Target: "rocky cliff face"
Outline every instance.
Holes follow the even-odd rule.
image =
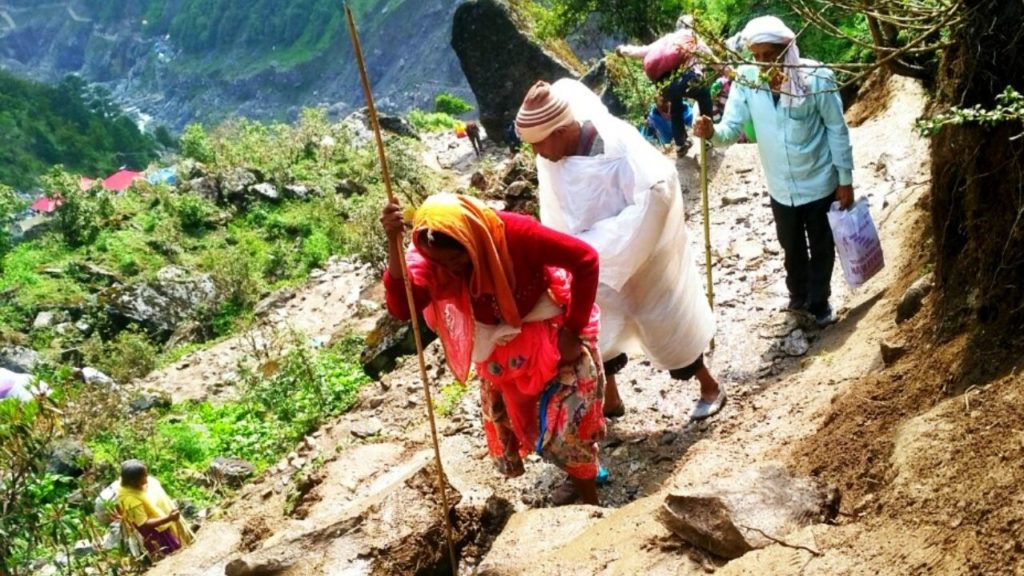
[[[195,120],[211,123],[235,114],[264,119],[291,119],[302,107],[323,105],[340,115],[362,105],[362,93],[347,31],[342,23],[340,3],[331,17],[335,32],[301,54],[281,54],[287,48],[249,36],[205,50],[186,47],[167,25],[146,19],[154,14],[165,21],[173,18],[187,0],[167,0],[162,3],[147,3],[144,14],[139,3],[123,0],[100,3],[89,0],[43,3],[32,0],[10,0],[0,7],[0,67],[34,79],[53,81],[69,73],[79,74],[89,81],[106,85],[123,103],[175,129]],[[404,111],[412,107],[429,108],[436,93],[448,91],[473,101],[454,53],[448,46],[455,0],[365,0],[357,4],[357,23],[378,105],[384,110]],[[286,10],[291,3],[275,0],[251,4],[251,10]],[[234,22],[226,15],[217,26],[230,28]],[[299,25],[317,15],[297,13]]]
[[[570,66],[543,49],[518,27],[507,7],[496,0],[469,0],[460,5],[455,12],[452,30],[451,45],[458,57],[462,69],[477,99],[481,123],[491,138],[502,140],[506,123],[513,120],[523,98],[531,85],[538,80],[552,81],[565,77],[576,77]]]

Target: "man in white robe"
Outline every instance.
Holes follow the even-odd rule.
[[[541,221],[549,227],[572,234],[592,245],[600,254],[600,282],[597,301],[601,309],[600,351],[606,367],[606,415],[615,417],[623,412],[613,375],[626,364],[626,353],[643,351],[658,368],[668,369],[672,377],[683,381],[696,376],[700,384],[700,397],[690,417],[701,420],[720,411],[727,394],[703,364],[703,353],[713,336],[716,324],[690,251],[682,197],[675,165],[642,138],[635,128],[608,113],[595,94],[575,80],[563,79],[550,85],[541,80],[530,89],[517,116],[515,125],[523,141],[531,144],[537,156]]]

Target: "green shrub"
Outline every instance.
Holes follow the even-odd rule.
[[[173,210],[183,231],[194,234],[199,233],[206,229],[217,210],[214,204],[194,194],[180,194],[173,200]]]
[[[15,214],[24,208],[24,203],[20,201],[14,192],[11,188],[0,184],[0,272],[3,272],[3,259],[13,246],[13,242],[10,231],[9,223],[12,221]]]
[[[179,140],[178,147],[183,157],[190,158],[202,163],[211,163],[214,159],[214,153],[209,141],[209,137],[201,124],[192,123],[186,126]]]
[[[68,173],[60,166],[55,166],[43,179],[47,189],[47,193],[51,198],[58,197],[62,199],[62,203],[55,212],[56,226],[67,244],[74,247],[90,243],[95,239],[101,228],[101,218],[109,214],[111,205],[109,201],[99,202],[98,198],[106,193],[95,188],[84,191],[80,189],[77,179]]]
[[[157,366],[157,351],[144,332],[134,326],[115,335],[112,340],[104,342],[95,334],[83,343],[81,350],[86,362],[111,376],[116,381],[123,383],[145,376]]]
[[[428,113],[418,109],[411,109],[406,116],[407,120],[418,130],[424,132],[442,132],[448,130],[454,129],[456,120],[450,114],[439,112]]]
[[[318,230],[303,240],[301,253],[303,262],[307,270],[311,270],[319,267],[331,256],[331,247],[329,239],[323,232]]]
[[[457,116],[473,110],[473,107],[466,101],[450,93],[440,93],[435,98],[434,107],[434,111],[452,116]]]

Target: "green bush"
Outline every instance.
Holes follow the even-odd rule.
[[[201,124],[192,123],[186,126],[179,140],[178,147],[183,157],[190,158],[202,163],[211,163],[214,159],[213,150],[211,146],[206,132]]]
[[[98,198],[107,194],[93,187],[83,192],[80,188],[77,179],[68,173],[60,166],[56,166],[43,178],[48,194],[51,198],[60,198],[62,203],[55,212],[56,226],[68,245],[74,247],[90,243],[97,237],[101,228],[101,219],[105,216],[109,216],[110,206],[109,201],[100,202]]]
[[[450,93],[440,93],[435,98],[434,107],[434,111],[452,116],[457,116],[473,110],[473,107],[466,101]]]
[[[194,194],[180,194],[173,200],[173,209],[182,230],[188,233],[199,233],[206,229],[217,209],[214,204]]]
[[[104,342],[95,334],[83,343],[81,349],[85,362],[106,373],[118,382],[125,383],[144,376],[157,367],[157,349],[149,340],[145,333],[134,326],[117,334],[112,340]]]
[[[330,241],[323,232],[317,231],[304,240],[302,246],[302,259],[307,270],[311,270],[319,267],[330,257],[331,251]]]
[[[24,203],[20,201],[12,189],[4,185],[0,184],[0,273],[4,268],[3,263],[4,257],[10,250],[13,246],[13,241],[11,236],[9,223],[13,220],[14,215],[24,207]]]
[[[412,109],[407,113],[406,117],[413,127],[422,132],[442,132],[448,130],[454,129],[456,120],[450,114],[439,112],[435,112],[431,113],[416,109]]]

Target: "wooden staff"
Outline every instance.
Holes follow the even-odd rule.
[[[437,472],[437,481],[442,509],[441,514],[445,530],[452,572],[455,576],[458,570],[449,512],[445,478],[436,427],[434,412],[428,379],[421,335],[411,282],[404,256],[399,261],[411,318],[418,359],[420,375],[425,395]],[[385,189],[390,202],[397,203],[392,187],[382,135],[370,85],[352,12],[346,2],[345,11],[368,109],[368,113],[375,136]],[[404,246],[404,239],[399,236],[399,247]]]
[[[700,138],[700,178],[702,198],[702,206],[704,230],[706,270],[707,292],[707,296],[710,307],[714,309],[714,295],[712,279],[712,268],[708,193],[707,154],[708,144],[706,138]],[[710,344],[712,351],[715,347],[715,341],[713,337]]]

